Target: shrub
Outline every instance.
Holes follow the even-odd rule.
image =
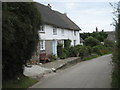
[[[100,41],[95,38],[94,38],[91,36],[85,39],[85,45],[87,46],[91,46],[92,47],[98,45],[100,45]]]
[[[79,52],[80,51],[76,48],[78,47],[73,47],[73,46],[69,48],[69,56],[71,57],[75,57]]]
[[[90,46],[86,46],[87,50],[88,48],[88,53],[91,54],[92,54],[93,50],[94,49]]]
[[[72,40],[66,39],[68,40],[64,40],[64,48],[68,49],[69,47],[70,49],[71,41]]]
[[[79,49],[80,56],[83,60],[84,57],[89,55],[89,51],[87,47],[85,46],[81,46]]]
[[[113,47],[114,45],[114,41],[110,40],[106,40],[108,39],[104,40],[104,46],[109,47]]]
[[[57,49],[57,53],[58,57],[60,57],[63,51],[63,44],[59,43],[58,42]]]
[[[98,45],[93,47],[93,52],[99,54],[97,55],[101,55],[106,54],[111,52],[110,48],[106,47],[105,47],[102,45]]]
[[[13,3],[9,2],[5,2],[3,3],[2,4],[2,40],[3,40],[2,45],[2,56],[3,54],[2,58],[3,62],[2,63],[2,72],[3,80],[13,79],[22,74],[23,76],[23,69],[24,71],[23,65],[25,65],[28,60],[30,60],[37,48],[38,43],[39,39],[38,33],[39,27],[41,23],[41,20],[40,13],[37,9],[37,7],[33,4],[35,3],[29,2],[24,3],[22,2],[17,2]]]
[[[68,57],[67,56],[65,52],[63,52],[60,57],[60,59],[64,59]]]
[[[50,53],[49,57],[51,61],[57,60],[57,57],[55,55],[51,54]]]

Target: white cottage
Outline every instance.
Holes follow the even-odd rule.
[[[80,39],[79,32],[81,29],[73,22],[68,18],[66,14],[63,14],[57,11],[52,10],[50,5],[48,3],[48,6],[45,6],[39,3],[36,3],[37,6],[39,11],[40,11],[43,22],[43,24],[44,25],[40,26],[39,34],[40,38],[40,52],[46,52],[48,54],[53,54],[57,56],[57,46],[58,42],[61,42],[64,46],[64,40],[70,39],[71,41],[71,46],[79,45],[80,43]]]

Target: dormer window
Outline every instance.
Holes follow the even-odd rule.
[[[45,30],[43,25],[41,25],[40,28],[39,32],[45,32]]]
[[[53,35],[57,35],[57,28],[55,27],[53,27]]]

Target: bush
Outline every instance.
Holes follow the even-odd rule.
[[[91,36],[85,39],[85,45],[87,46],[91,46],[92,47],[98,45],[100,45],[100,41],[95,38],[94,38]]]
[[[88,53],[91,54],[92,54],[93,50],[94,49],[90,46],[86,46],[87,50],[88,48]]]
[[[63,44],[59,43],[58,42],[57,49],[57,53],[58,57],[60,57],[63,51]]]
[[[23,69],[24,71],[23,65],[25,65],[28,60],[30,60],[37,48],[37,47],[39,40],[38,32],[40,24],[41,24],[41,20],[40,13],[37,9],[37,7],[33,4],[35,3],[29,2],[17,2],[13,3],[9,2],[10,3],[6,2],[2,3],[2,39],[2,56],[2,72],[3,80],[14,79],[16,79],[18,75],[23,75]]]
[[[49,57],[51,61],[57,60],[57,57],[55,55],[51,54],[50,53]]]
[[[68,57],[67,56],[65,52],[63,52],[60,57],[60,59],[64,59]]]
[[[65,40],[64,41],[64,48],[66,48],[66,49],[70,48],[71,42],[71,40],[69,39]]]
[[[85,46],[81,46],[79,49],[80,56],[82,59],[87,56],[89,55],[89,49]]]
[[[104,42],[104,46],[109,47],[113,47],[114,45],[114,41],[110,40],[107,40],[107,38]]]
[[[93,47],[93,52],[99,54],[97,55],[101,55],[106,54],[111,52],[111,48],[104,47],[103,45],[98,45]]]
[[[79,52],[79,50],[75,47],[70,47],[69,50],[69,56],[71,57],[75,57]]]

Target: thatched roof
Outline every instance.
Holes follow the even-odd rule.
[[[39,3],[36,3],[37,7],[41,14],[42,19],[44,24],[46,24],[54,26],[60,28],[74,30],[81,30],[74,22],[69,19],[66,15],[59,12],[53,10],[47,6],[43,5]]]

